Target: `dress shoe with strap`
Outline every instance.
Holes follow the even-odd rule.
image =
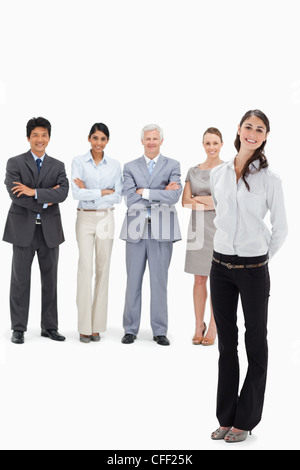
[[[231,429],[231,431],[227,433],[225,437],[225,441],[228,443],[237,443],[242,442],[246,440],[248,436],[248,431],[243,431],[233,432]],[[250,431],[250,435],[252,435],[252,431]]]
[[[137,337],[135,335],[131,334],[125,334],[123,338],[122,339],[122,343],[125,344],[132,344],[135,340]]]
[[[196,345],[201,345],[204,339],[204,336],[207,329],[206,323],[202,324],[204,325],[202,333],[202,336],[199,337],[195,336],[194,337],[192,340],[193,344]]]
[[[212,433],[211,438],[214,440],[223,440],[230,431],[231,427],[219,427],[217,430]]]
[[[42,329],[41,336],[49,338],[54,341],[62,342],[66,340],[66,338],[60,334],[59,335],[58,330],[50,329]]]
[[[14,330],[12,335],[11,342],[15,344],[24,344],[25,340],[24,339],[24,331]]]
[[[162,335],[157,335],[159,336],[155,336],[154,335],[153,340],[157,342],[157,344],[165,346],[169,346],[170,344],[170,342],[166,336]]]

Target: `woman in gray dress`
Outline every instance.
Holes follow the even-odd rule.
[[[212,168],[223,163],[219,156],[223,143],[222,133],[217,129],[212,127],[205,131],[203,138],[203,145],[207,156],[206,160],[202,163],[189,169],[183,194],[182,202],[183,206],[192,210],[188,233],[185,267],[185,272],[194,274],[195,278],[193,294],[196,323],[196,329],[192,344],[206,346],[214,344],[216,336],[216,326],[211,304],[211,317],[208,330],[204,321],[206,301],[208,296],[207,291],[207,280],[210,272],[213,250],[213,240],[216,229],[213,222],[215,217],[215,213],[214,206],[210,190],[210,173]]]

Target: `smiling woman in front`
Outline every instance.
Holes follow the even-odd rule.
[[[246,112],[240,123],[235,143],[238,155],[230,161],[213,169],[211,173],[211,188],[216,210],[215,224],[216,228],[212,266],[210,277],[213,308],[218,332],[220,357],[219,364],[219,378],[217,400],[217,416],[221,427],[211,435],[213,440],[224,439],[229,443],[244,441],[249,432],[261,421],[266,383],[268,360],[267,324],[270,283],[268,262],[281,246],[287,236],[287,224],[281,180],[270,171],[264,149],[270,130],[269,120],[260,110]],[[245,321],[245,343],[248,361],[248,373],[239,395],[239,376],[237,308],[240,295]],[[271,234],[264,222],[265,216],[269,210],[272,229]]]
[[[102,123],[95,123],[91,129],[88,139],[92,147],[85,155],[74,158],[72,165],[72,190],[74,199],[79,200],[76,227],[76,233],[79,253],[77,288],[78,327],[81,342],[100,341],[100,333],[106,331],[108,302],[108,286],[110,262],[114,235],[114,217],[113,213],[114,205],[121,202],[123,183],[120,162],[108,157],[104,150],[109,141],[109,131],[106,125]],[[94,296],[92,292],[93,260],[95,254],[96,275],[95,279]]]

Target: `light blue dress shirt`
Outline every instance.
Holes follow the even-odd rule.
[[[74,199],[79,201],[78,206],[79,209],[99,210],[100,209],[111,209],[116,204],[120,203],[122,199],[123,180],[122,177],[121,165],[117,160],[110,158],[104,154],[102,161],[96,166],[90,150],[87,154],[80,156],[74,158],[72,164],[72,191]],[[77,177],[84,182],[86,189],[79,188],[74,182]],[[101,191],[106,189],[112,189],[116,192],[110,195],[101,196]]]

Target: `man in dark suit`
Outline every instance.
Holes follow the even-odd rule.
[[[57,294],[57,274],[59,246],[64,240],[59,204],[67,198],[69,185],[64,166],[62,162],[47,155],[45,151],[49,143],[51,135],[51,125],[49,121],[43,118],[32,118],[27,125],[27,138],[31,148],[29,152],[9,159],[7,163],[5,183],[12,202],[8,215],[4,232],[3,240],[13,245],[13,252],[10,297],[11,320],[13,333],[12,342],[16,344],[24,344],[24,333],[27,329],[30,297],[31,266],[36,251],[37,253],[41,275],[42,293],[42,316],[41,321],[42,335],[56,341],[65,341],[64,337],[58,333]]]

